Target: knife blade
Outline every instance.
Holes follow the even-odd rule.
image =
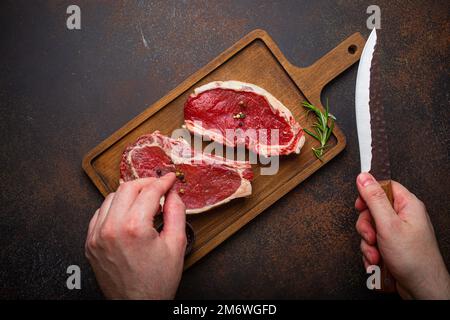
[[[379,182],[393,206],[392,188],[390,177],[389,151],[384,118],[384,109],[381,100],[380,85],[379,62],[378,37],[375,29],[373,29],[364,47],[360,60],[357,75],[355,95],[355,106],[357,129],[361,166],[361,172],[370,172]],[[381,262],[381,291],[386,292],[395,292],[396,288],[395,281],[383,262]]]

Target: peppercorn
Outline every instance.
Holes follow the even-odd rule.
[[[234,119],[244,119],[246,117],[244,113],[240,112],[238,114],[234,115],[233,116]]]
[[[175,174],[177,179],[181,180],[179,181],[184,181],[184,177],[185,177],[183,172],[178,170],[176,170]]]

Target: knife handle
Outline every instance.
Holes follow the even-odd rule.
[[[383,260],[380,261],[381,277],[381,287],[380,291],[386,293],[393,293],[397,291],[396,288],[396,281],[387,268],[387,267]],[[393,196],[391,180],[383,180],[378,182],[380,183],[380,184],[391,204],[393,207]]]

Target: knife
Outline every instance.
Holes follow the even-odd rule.
[[[386,194],[392,206],[393,204],[392,188],[390,176],[389,153],[385,126],[383,106],[381,102],[380,93],[379,54],[376,29],[374,27],[364,47],[360,60],[357,75],[355,97],[355,107],[361,166],[361,172],[370,172],[379,182]],[[396,292],[395,280],[387,269],[385,264],[381,260],[381,292]]]

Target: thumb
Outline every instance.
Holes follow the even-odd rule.
[[[185,248],[186,244],[186,211],[185,206],[183,202],[179,196],[175,191],[169,191],[166,198],[164,205],[163,211],[164,219],[164,226],[162,232],[162,236],[165,237],[169,244],[178,249]]]
[[[357,178],[357,187],[360,195],[367,205],[376,225],[376,229],[379,230],[386,226],[390,224],[392,220],[398,218],[386,195],[384,191],[374,177],[370,173],[362,172]]]

